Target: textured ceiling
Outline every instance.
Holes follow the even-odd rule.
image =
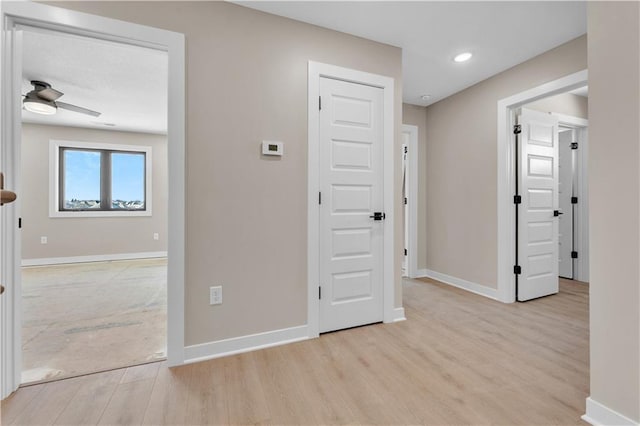
[[[354,1],[350,2],[332,1],[236,1],[237,4],[403,48],[403,102],[419,105],[428,105],[577,37],[586,33],[586,2],[542,1],[465,2],[459,1]],[[461,64],[453,63],[452,58],[462,51],[470,51],[475,56],[469,61]],[[427,102],[419,97],[425,94],[432,95]]]
[[[24,110],[22,114],[24,122],[152,133],[167,133],[167,84],[168,72],[166,52],[118,43],[104,41],[54,32],[24,28],[23,35],[23,80],[22,93],[25,94],[33,88],[29,82],[34,79],[44,81],[65,94],[58,100],[90,109],[103,113],[99,118],[59,109],[55,115],[48,116],[37,114]]]

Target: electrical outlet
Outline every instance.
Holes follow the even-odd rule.
[[[210,305],[215,305],[222,304],[222,287],[220,286],[212,286],[214,287],[210,287]]]
[[[153,235],[153,239],[155,240],[159,240],[159,233],[154,233]]]
[[[48,242],[48,240],[46,236],[41,236],[41,244],[47,244]]]

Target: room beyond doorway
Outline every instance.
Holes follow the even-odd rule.
[[[22,271],[23,281],[23,360],[22,383],[30,383],[54,380],[164,359],[166,355],[166,272],[167,258],[147,259],[24,267]]]

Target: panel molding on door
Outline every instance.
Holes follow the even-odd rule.
[[[383,185],[383,89],[329,78],[320,77],[320,94],[322,101],[319,126],[319,163],[320,189],[323,196],[319,217],[320,226],[320,277],[321,295],[319,311],[319,332],[325,332],[383,321],[384,312],[383,305],[383,239],[384,221],[375,220],[371,217],[375,211],[384,212]]]
[[[519,206],[518,215],[518,261],[521,273],[518,277],[517,300],[524,301],[556,293],[559,289],[558,266],[558,217],[554,212],[558,210],[558,118],[540,112],[522,109],[518,119],[522,131],[520,141],[518,160],[518,189],[522,202]]]

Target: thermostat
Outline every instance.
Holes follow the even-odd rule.
[[[283,156],[283,142],[273,141],[262,141],[262,155],[268,155]]]

